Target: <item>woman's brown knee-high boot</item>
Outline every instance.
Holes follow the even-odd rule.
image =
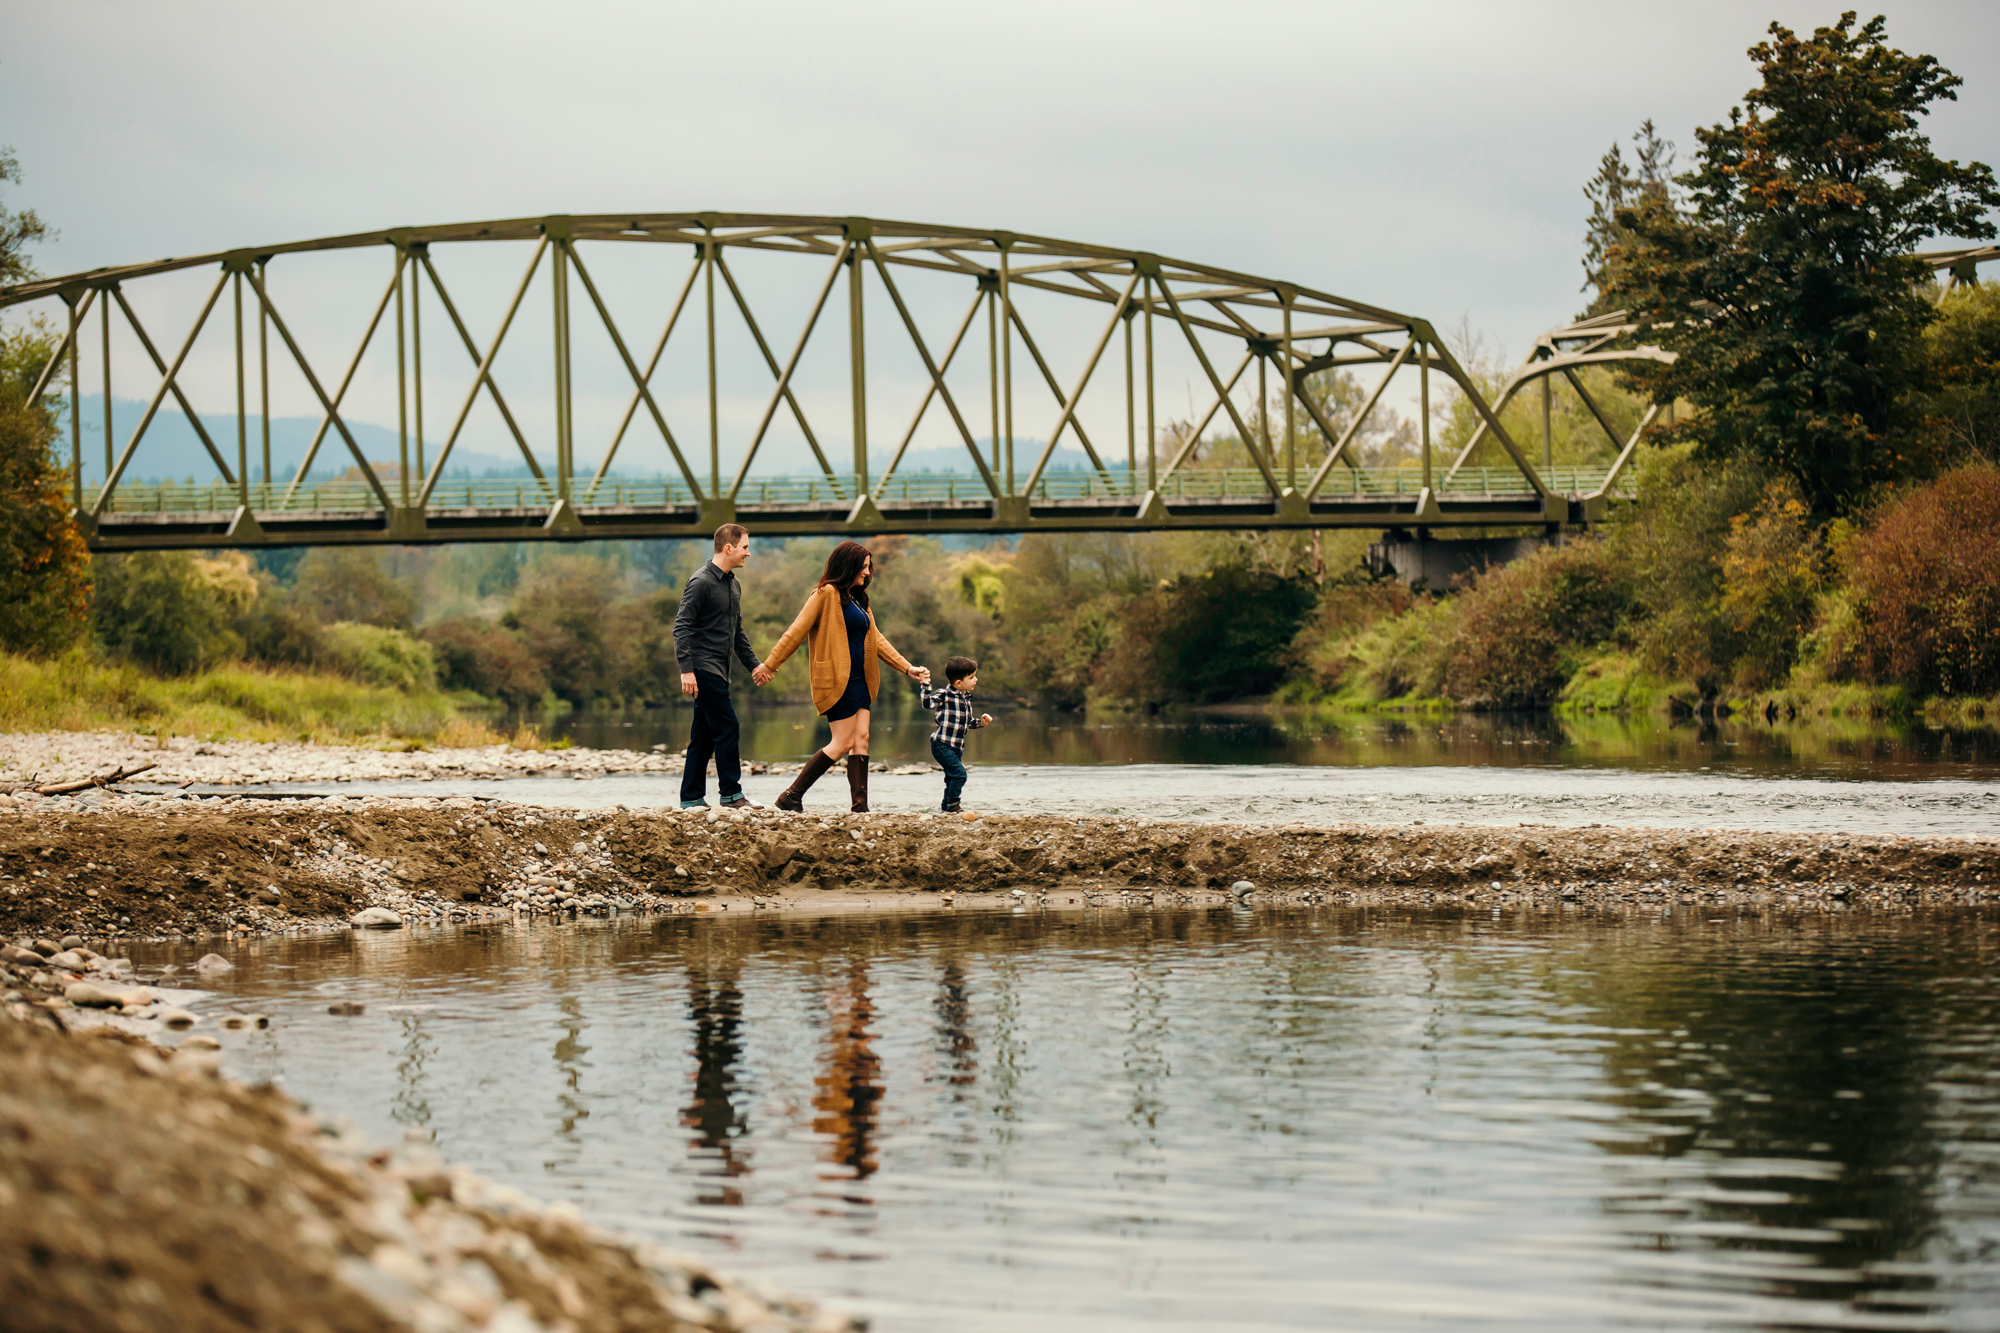
[[[850,754],[847,758],[847,774],[851,798],[851,811],[857,813],[869,813],[868,794],[869,756]]]
[[[830,769],[834,762],[822,749],[814,752],[796,779],[776,800],[776,809],[793,812],[803,812],[802,797],[815,781]]]

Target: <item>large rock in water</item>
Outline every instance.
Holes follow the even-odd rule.
[[[89,982],[76,982],[66,988],[64,998],[72,1005],[80,1007],[119,1008],[127,1005],[142,1007],[150,1005],[154,998],[149,988],[106,985]]]
[[[357,928],[399,928],[402,924],[402,919],[399,914],[388,908],[376,906],[363,909],[350,918],[350,926]]]

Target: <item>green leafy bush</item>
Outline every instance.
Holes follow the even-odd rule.
[[[1174,579],[1158,596],[1133,608],[1140,614],[1126,617],[1127,632],[1118,638],[1120,654],[1149,657],[1153,684],[1165,698],[1207,701],[1272,692],[1284,676],[1293,639],[1315,609],[1316,591],[1310,582],[1236,564]],[[1101,624],[1106,648],[1110,647],[1111,609],[1106,608]]]
[[[1937,304],[1937,318],[1924,332],[1915,385],[1899,407],[1905,422],[1903,435],[1917,455],[1910,462],[1920,475],[1974,459],[2000,457],[2000,286],[1984,283],[1945,292]]]
[[[380,551],[370,547],[315,547],[300,560],[290,598],[324,623],[349,622],[408,630],[413,624],[417,606],[416,589],[384,567]]]
[[[1773,481],[1754,511],[1734,517],[1720,557],[1722,587],[1719,609],[1732,634],[1735,684],[1752,690],[1781,684],[1789,675],[1818,615],[1817,603],[1826,581],[1826,546],[1822,527],[1813,523],[1807,505],[1788,481]]]
[[[1378,699],[1435,698],[1442,695],[1456,622],[1463,609],[1462,599],[1448,596],[1419,597],[1405,614],[1380,621],[1356,639],[1355,656],[1367,664],[1364,675],[1369,687]]]
[[[1289,693],[1303,702],[1334,695],[1359,683],[1370,665],[1357,651],[1357,639],[1369,626],[1408,612],[1420,599],[1399,581],[1344,583],[1325,589],[1313,614],[1300,630],[1291,647],[1292,678]]]
[[[51,454],[53,434],[49,405],[29,405],[25,394],[56,343],[54,337],[41,329],[26,328],[0,334],[0,648],[46,654],[61,651],[83,635],[91,591],[89,554],[69,514],[68,475]]]
[[[99,555],[93,563],[96,588],[91,619],[97,642],[110,657],[130,661],[168,676],[183,675],[238,658],[245,646],[233,623],[256,591],[240,556],[235,560],[205,560],[185,551]]]
[[[1462,702],[1514,708],[1546,706],[1558,696],[1584,651],[1610,638],[1630,605],[1629,578],[1615,552],[1601,541],[1587,539],[1541,550],[1526,558],[1484,571],[1462,596],[1445,666],[1445,691]]]
[[[1719,557],[1730,536],[1735,518],[1756,508],[1770,475],[1750,460],[1697,461],[1689,444],[1639,451],[1637,502],[1609,540],[1631,573],[1634,613],[1629,622],[1634,643],[1647,670],[1665,678],[1690,681],[1705,694],[1715,694],[1732,677],[1736,652],[1736,633],[1722,607],[1724,583]]]
[[[422,635],[436,653],[440,683],[447,689],[466,690],[500,702],[515,710],[530,708],[541,700],[549,685],[536,662],[513,633],[465,615],[427,626]]]
[[[342,674],[365,683],[416,693],[434,693],[438,686],[435,656],[430,644],[403,631],[372,625],[342,622],[326,626],[323,635],[325,664]]]

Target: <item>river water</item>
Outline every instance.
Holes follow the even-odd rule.
[[[205,1008],[271,1013],[268,1031],[223,1032],[226,1065],[383,1137],[425,1128],[448,1156],[546,1200],[573,1199],[591,1219],[705,1254],[729,1269],[870,1314],[879,1330],[1204,1329],[2000,1329],[2000,915],[1981,911],[1807,915],[1712,909],[1629,915],[1241,907],[1217,909],[719,915],[244,942]],[[198,945],[134,947],[143,974],[201,952]],[[334,999],[364,1002],[360,1018],[329,1016]]]
[[[1389,718],[1261,708],[1221,709],[1163,717],[1097,716],[999,708],[997,725],[972,734],[965,756],[975,771],[965,797],[968,807],[990,812],[1114,816],[1213,822],[1258,821],[1602,825],[1973,836],[2000,835],[2000,734],[1861,723],[1679,725],[1653,719],[1519,717]],[[613,777],[584,782],[558,777],[476,782],[296,784],[292,790],[491,795],[511,800],[589,807],[674,805],[678,799],[678,774]],[[685,747],[691,712],[673,708],[638,714],[574,714],[554,726],[578,744],[614,748]],[[745,759],[795,762],[825,740],[824,727],[806,706],[761,705],[751,697],[743,710]],[[928,763],[929,716],[898,699],[874,720],[873,758],[895,764]],[[870,806],[895,813],[934,809],[941,795],[940,775],[875,775]],[[769,804],[790,781],[788,776],[752,775],[744,787],[754,801]],[[811,808],[843,808],[846,784],[835,772],[810,797]]]

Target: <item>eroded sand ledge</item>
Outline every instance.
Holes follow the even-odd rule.
[[[946,894],[969,906],[985,894],[1083,903],[1136,894],[1173,901],[1222,901],[1244,880],[1268,899],[1394,904],[1432,901],[1594,903],[1702,901],[1841,908],[1983,902],[2000,887],[2000,840],[1539,826],[1214,825],[1039,816],[874,815],[572,810],[460,798],[277,799],[114,797],[86,809],[67,801],[0,809],[0,935],[111,937],[322,929],[369,905],[392,908],[409,924],[579,913],[654,912],[860,900],[916,906]]]
[[[601,1233],[566,1205],[545,1206],[442,1160],[425,1139],[380,1148],[315,1118],[274,1087],[247,1088],[216,1076],[217,1053],[195,1036],[170,1053],[108,1028],[66,1032],[73,1015],[35,1003],[35,979],[48,971],[0,963],[0,1182],[0,1326],[22,1331],[294,1329],[438,1333],[612,1333],[642,1329],[674,1333],[859,1333],[863,1322],[718,1274],[700,1259]]]

